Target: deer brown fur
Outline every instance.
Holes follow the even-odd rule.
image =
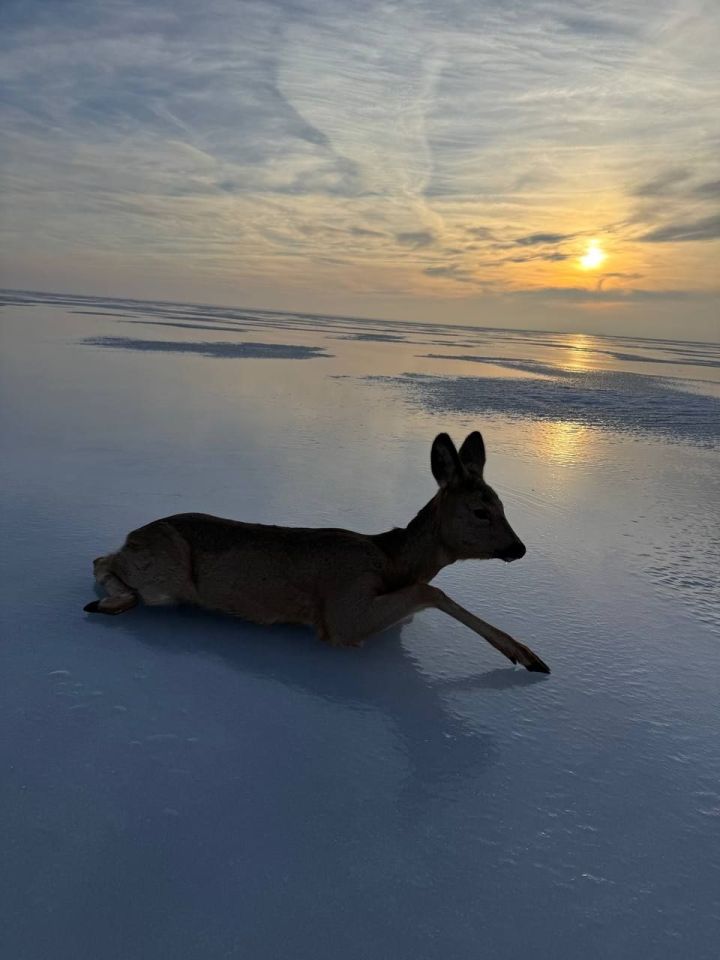
[[[547,665],[527,647],[470,613],[429,582],[443,567],[462,559],[501,559],[509,562],[525,555],[525,547],[507,522],[499,496],[483,479],[486,449],[478,431],[469,434],[458,452],[448,434],[440,433],[432,444],[431,467],[440,489],[406,528],[370,536],[343,529],[286,527],[246,523],[198,513],[180,514],[156,520],[130,533],[120,551],[95,560],[94,575],[108,595],[85,606],[85,611],[118,614],[130,609],[140,600],[149,605],[190,603],[264,624],[283,622],[312,624],[322,639],[334,645],[360,645],[364,639],[426,608],[437,608],[477,632],[508,658],[532,671],[549,672]]]

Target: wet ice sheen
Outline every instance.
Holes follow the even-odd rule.
[[[713,346],[392,324],[202,307],[9,293],[2,312],[2,618],[0,943],[2,955],[27,960],[174,958],[546,958],[715,958],[720,935],[718,896],[720,769],[718,726],[718,461],[707,423],[697,430],[659,377],[673,376],[692,389],[699,424],[713,411],[703,383],[716,369],[684,361],[717,357]],[[489,474],[529,552],[519,564],[467,563],[443,571],[437,582],[460,602],[534,647],[554,669],[549,679],[513,668],[469,631],[438,613],[426,613],[358,650],[328,650],[302,628],[266,629],[193,610],[137,610],[117,618],[85,617],[81,608],[92,596],[90,559],[121,542],[126,531],[158,515],[196,509],[257,521],[350,526],[372,532],[406,521],[433,492],[428,443],[440,428],[461,437],[478,425],[485,430]],[[451,387],[478,362],[426,357],[439,352],[543,365],[543,380],[479,377],[471,391]],[[189,344],[188,350],[107,349],[102,339],[127,337],[127,318],[149,324],[147,341]],[[282,357],[253,357],[232,348],[252,343],[287,346]],[[561,401],[570,368],[572,390],[595,411],[592,417]],[[665,423],[657,430],[641,411],[648,396]],[[620,354],[677,359],[677,366],[625,360]],[[446,386],[421,388],[409,374],[433,377]],[[309,348],[335,355],[298,364]],[[520,384],[543,382],[536,404]]]

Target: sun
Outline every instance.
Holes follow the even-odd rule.
[[[606,255],[599,246],[597,241],[593,240],[589,242],[587,250],[583,256],[579,258],[579,262],[582,269],[588,270],[595,269],[601,265],[606,260]]]

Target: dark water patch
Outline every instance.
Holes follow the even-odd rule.
[[[190,310],[181,312],[164,311],[159,309],[150,311],[144,309],[134,313],[147,319],[135,321],[161,324],[161,323],[178,321],[196,323],[199,329],[213,329],[207,324],[224,324],[226,329],[245,329],[238,326],[238,321],[230,317],[220,316],[205,316]]]
[[[67,312],[74,314],[93,316],[121,317],[122,318],[130,316],[130,314],[111,311],[93,311],[87,310],[75,309]]]
[[[470,355],[462,354],[443,354],[430,353],[421,355],[425,358],[435,359],[467,361],[481,363],[489,363],[517,369],[531,369],[547,366],[531,359],[519,358],[508,358],[495,355],[486,355],[474,354]],[[544,371],[538,369],[536,372],[540,373]],[[548,366],[548,369],[556,369]]]
[[[619,360],[642,363],[679,365],[677,364],[687,365],[720,368],[720,358],[714,359],[706,356],[700,357],[694,354],[686,353],[678,353],[674,358],[660,358],[604,350],[599,352]]]
[[[646,433],[711,449],[720,448],[720,399],[693,393],[680,392],[664,379],[637,374],[606,371],[576,372],[530,361],[506,362],[508,366],[544,374],[542,379],[512,379],[464,376],[456,377],[433,376],[411,373],[398,377],[367,377],[368,381],[383,381],[405,389],[413,402],[434,411],[466,413],[489,412],[537,420],[571,422],[633,434]]]
[[[403,342],[406,338],[400,335],[389,334],[368,332],[369,333],[352,333],[335,336],[333,339],[358,341],[379,342]]]
[[[203,342],[191,343],[179,341],[160,341],[135,339],[127,337],[96,337],[79,340],[82,345],[134,351],[185,354],[194,354],[208,357],[226,359],[310,359],[318,357],[331,357],[322,348],[290,344]]]
[[[154,327],[167,327],[185,329],[192,329],[208,331],[227,332],[233,333],[238,332],[247,332],[247,327],[214,325],[207,323],[185,323],[172,321],[156,320],[144,320],[128,319],[121,322]]]
[[[574,348],[567,355],[568,360],[582,358],[592,362],[593,356],[608,356],[614,359],[627,362],[655,364],[676,366],[681,365],[720,368],[720,356],[716,357],[689,352],[677,353],[673,358],[658,357],[594,348]],[[485,363],[493,363],[516,369],[529,369],[534,368],[536,372],[545,373],[549,370],[553,371],[560,369],[537,361],[520,358],[505,358],[496,356],[459,354],[441,354],[429,353],[424,356],[434,359],[456,360]],[[530,341],[522,340],[523,345]]]
[[[682,347],[673,345],[665,346],[655,343],[652,346],[654,350],[674,353],[679,356],[699,355],[707,358],[708,354],[720,358],[720,345],[714,346],[710,344],[698,345],[683,344]]]

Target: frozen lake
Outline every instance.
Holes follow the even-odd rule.
[[[6,292],[2,297],[2,617],[0,950],[11,960],[247,960],[395,960],[715,958],[720,940],[720,527],[720,346],[704,344],[393,323],[165,304]],[[372,533],[407,523],[435,491],[428,450],[440,429],[459,440],[481,428],[488,451],[487,475],[529,552],[520,563],[470,562],[445,569],[436,581],[456,600],[532,647],[553,669],[549,678],[513,667],[480,638],[439,612],[428,612],[356,650],[326,648],[305,628],[263,628],[193,610],[136,609],[118,618],[85,615],[82,606],[94,597],[91,558],[120,545],[127,531],[161,515],[194,510],[260,522],[349,527]]]

